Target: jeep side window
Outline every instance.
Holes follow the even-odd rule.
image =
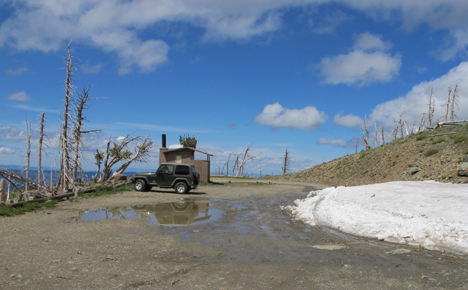
[[[176,167],[175,172],[176,175],[188,175],[190,174],[190,170],[188,166],[186,166],[180,165]]]
[[[158,173],[164,173],[169,174],[167,173],[172,173],[173,167],[172,165],[162,164],[164,165],[161,165],[158,171],[160,172]]]

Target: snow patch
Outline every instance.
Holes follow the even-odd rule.
[[[396,243],[413,245],[432,250],[449,250],[468,254],[468,216],[465,211],[468,206],[468,185],[440,183],[433,181],[399,181],[379,184],[351,187],[332,187],[317,191],[310,192],[304,200],[295,200],[295,205],[282,207],[290,212],[294,218],[312,226],[328,226],[347,233]]]

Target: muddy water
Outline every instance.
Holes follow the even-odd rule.
[[[347,289],[468,289],[468,261],[466,256],[422,250],[350,235],[326,228],[311,227],[291,219],[288,214],[280,209],[280,205],[287,205],[304,196],[300,194],[286,194],[281,196],[246,198],[227,200],[216,198],[211,199],[202,197],[184,198],[177,202],[103,209],[98,211],[85,213],[80,219],[85,220],[120,219],[137,218],[149,225],[144,232],[122,232],[118,234],[145,235],[153,235],[157,237],[174,237],[182,241],[182,246],[175,251],[157,256],[162,261],[175,261],[181,257],[196,257],[198,262],[202,259],[205,271],[219,273],[220,269],[226,269],[231,275],[223,276],[221,285],[228,285],[225,289],[236,288],[242,289],[255,282],[261,283],[263,289],[322,289],[337,288],[347,284]],[[200,274],[196,277],[185,277],[186,286],[192,278],[193,283],[200,283]],[[209,254],[199,250],[194,245],[213,250],[216,254]]]

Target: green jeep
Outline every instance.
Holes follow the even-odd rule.
[[[188,193],[189,191],[198,187],[199,181],[199,174],[197,173],[193,164],[171,163],[162,163],[156,172],[143,172],[135,174],[132,178],[132,182],[134,183],[134,187],[136,191],[147,191],[156,186],[162,188],[174,188],[177,193],[182,194]]]

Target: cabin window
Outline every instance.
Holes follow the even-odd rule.
[[[182,163],[182,156],[180,155],[176,155],[176,163]]]

